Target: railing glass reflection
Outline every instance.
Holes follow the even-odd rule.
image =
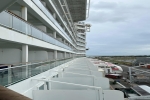
[[[14,65],[0,65],[0,85],[5,86],[9,86],[16,83],[31,77],[39,74],[49,70],[56,67],[60,65],[68,62],[74,59],[72,58],[67,58],[69,59],[64,59],[52,61],[49,61],[37,63],[30,63],[23,65],[18,66]]]

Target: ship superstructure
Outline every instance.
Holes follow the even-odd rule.
[[[86,58],[86,32],[89,32],[91,25],[83,22],[89,15],[90,0],[1,0],[0,3],[0,85],[7,87],[7,88],[4,92],[3,99],[12,100],[11,96],[16,100],[21,100],[21,98],[25,98],[25,100],[31,100],[29,99],[38,100],[79,100],[124,100],[122,91],[112,90],[109,83],[109,79],[105,78],[104,71],[99,69],[92,64],[91,59]],[[0,86],[0,91],[5,89]],[[23,96],[19,96],[20,93]],[[6,90],[11,89],[12,91]]]

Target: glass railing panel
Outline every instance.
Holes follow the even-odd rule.
[[[27,27],[27,33],[25,34],[29,35],[32,35],[32,29],[31,25],[28,24]]]
[[[31,74],[29,75],[33,76],[39,74],[41,71],[40,64],[33,64],[35,65],[30,65],[31,69],[30,67],[29,71]]]
[[[58,66],[58,61],[56,61],[55,64],[55,66]]]
[[[2,66],[0,69],[0,84],[4,86],[8,86],[16,83],[26,79],[28,78],[36,75],[49,70],[60,65],[65,63],[73,59],[62,59],[60,60],[52,61],[40,63],[35,63],[24,65],[19,66],[15,66],[8,68],[8,67],[7,65],[5,69],[2,69]]]
[[[12,27],[13,29],[21,32],[26,33],[26,29],[25,31],[26,28],[26,25],[22,22],[24,21],[22,21],[17,18],[13,16],[13,22]]]
[[[63,64],[62,63],[61,59],[59,62],[59,65]]]
[[[45,64],[41,66],[42,68],[43,73],[44,72],[52,68],[50,68],[50,63],[45,63]]]
[[[49,42],[50,36],[46,34],[43,34],[43,40],[47,42]]]
[[[52,61],[54,62],[50,62],[50,68],[53,68],[57,65],[55,63],[57,62]]]
[[[5,12],[1,12],[0,15],[0,24],[11,28],[12,26],[12,15],[9,14]]]
[[[42,40],[42,37],[43,33],[39,30],[33,27],[32,28],[32,36],[34,37]]]
[[[3,69],[5,70],[0,70],[0,83],[2,86],[6,86],[5,85],[9,84],[8,81],[8,69]]]
[[[26,79],[26,66],[22,66],[24,67],[19,67],[8,69],[6,69],[2,70],[1,68],[0,73],[1,77],[0,78],[0,84],[4,86],[9,85],[13,83],[19,82],[20,81],[24,79]]]
[[[57,45],[56,42],[57,42],[54,38],[50,37],[49,38],[49,43],[51,43]]]
[[[26,79],[27,75],[26,77],[26,70],[27,66],[22,66],[24,67],[19,67],[13,68],[11,69],[12,75],[11,76],[12,78],[11,83],[15,83],[24,79]],[[15,66],[14,65],[14,67],[15,67]]]

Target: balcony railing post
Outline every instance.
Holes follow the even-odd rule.
[[[43,67],[41,63],[40,66],[41,74],[43,71]]]
[[[10,28],[13,28],[13,17],[14,16],[10,15]]]
[[[8,84],[11,84],[12,82],[12,72],[11,65],[8,65]]]
[[[28,71],[27,75],[29,76],[27,77],[31,77],[31,72],[32,68],[30,67],[32,67],[31,63],[28,64],[31,64],[26,66],[29,68],[26,68]]]
[[[25,71],[26,69],[25,73],[26,71],[26,78],[29,77],[29,68],[27,63],[26,65]]]

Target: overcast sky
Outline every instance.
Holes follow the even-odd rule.
[[[87,33],[87,46],[89,49],[89,51],[87,51],[87,55],[144,55],[149,54],[150,56],[150,0],[91,0],[90,15],[86,22],[91,24],[92,25],[91,30],[91,32]]]

